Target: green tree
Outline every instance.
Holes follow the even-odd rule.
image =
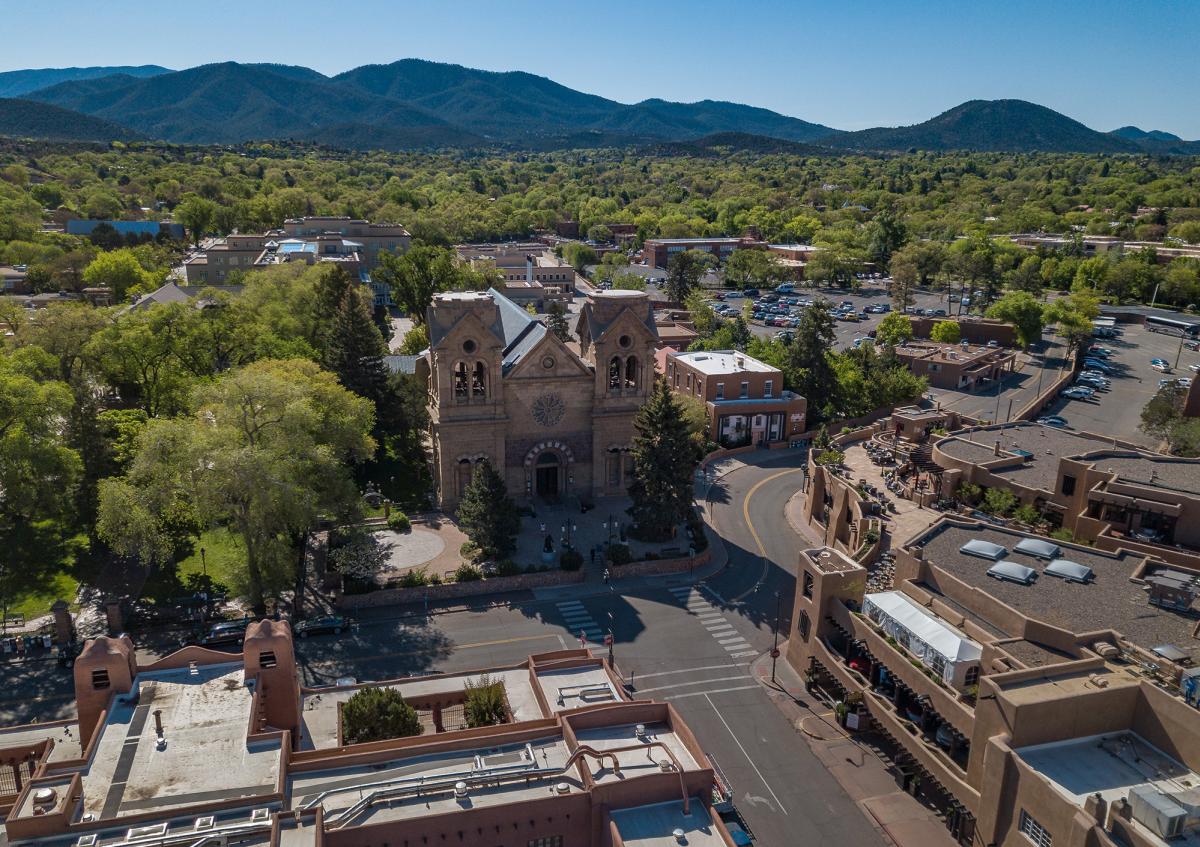
[[[674,528],[688,517],[692,509],[694,471],[700,459],[699,449],[690,432],[681,407],[664,378],[660,377],[656,382],[652,395],[639,411],[634,423],[636,433],[632,441],[633,477],[628,490],[632,503],[628,511],[642,537],[648,540],[671,538]]]
[[[579,242],[570,242],[564,246],[562,252],[564,260],[578,273],[583,273],[586,267],[597,263],[597,252],[587,245]]]
[[[741,249],[736,251],[724,262],[723,269],[726,284],[738,289],[773,286],[783,275],[783,268],[769,251],[756,249]]]
[[[101,482],[98,533],[121,555],[135,556],[148,563],[165,561],[174,550],[169,528],[180,513],[193,512],[203,526],[227,526],[242,539],[246,554],[240,587],[256,610],[263,608],[266,593],[293,582],[296,547],[322,513],[344,520],[354,517],[360,502],[349,467],[372,456],[375,446],[370,434],[373,418],[370,402],[342,388],[335,377],[308,360],[264,360],[227,373],[196,390],[188,417],[152,419],[138,440],[138,450],[125,476]]]
[[[676,303],[684,303],[699,286],[704,273],[713,265],[713,257],[705,251],[687,250],[675,254],[668,260],[668,274],[663,289],[670,300]]]
[[[342,739],[345,744],[357,744],[422,735],[423,728],[416,710],[405,701],[397,689],[384,686],[369,686],[359,690],[346,701],[341,707]]]
[[[987,488],[983,498],[982,509],[990,514],[1001,516],[1008,516],[1017,505],[1017,499],[1015,495],[1006,489],[996,488]]]
[[[644,276],[631,272],[617,273],[611,280],[612,289],[621,290],[631,290],[644,291],[646,288],[646,281]]]
[[[453,250],[444,247],[417,245],[400,255],[384,252],[380,254],[379,265],[372,273],[378,280],[389,285],[394,301],[401,310],[419,324],[424,324],[427,309],[435,293],[460,290],[485,290],[490,280],[486,273],[472,270],[459,262]]]
[[[1014,326],[1018,343],[1024,348],[1041,339],[1044,309],[1034,296],[1025,291],[1013,291],[1006,294],[994,303],[986,312],[987,317],[1007,322]]]
[[[1080,289],[1072,292],[1068,297],[1056,299],[1045,307],[1043,314],[1044,324],[1057,324],[1057,333],[1067,341],[1068,352],[1077,352],[1085,348],[1091,339],[1093,331],[1093,322],[1099,315],[1099,301],[1095,294],[1088,289]]]
[[[935,323],[930,332],[931,341],[947,344],[957,344],[961,339],[961,330],[958,322],[951,320],[946,320]]]
[[[417,355],[429,347],[428,327],[424,324],[417,324],[405,334],[397,351],[401,355]]]
[[[560,301],[552,301],[547,308],[546,326],[558,339],[565,342],[570,339],[570,329],[566,314],[566,309]]]
[[[323,367],[336,375],[343,386],[361,397],[371,400],[375,404],[377,424],[384,417],[382,408],[388,400],[388,370],[383,358],[388,350],[373,320],[361,286],[351,285],[345,289],[331,326],[322,359]]]
[[[515,504],[509,496],[502,476],[496,471],[488,460],[484,459],[478,463],[459,504],[457,514],[459,526],[484,558],[496,560],[505,557],[515,549],[515,537],[520,528],[520,516]]]
[[[62,515],[70,503],[70,496],[80,476],[81,462],[78,453],[65,444],[64,425],[73,406],[72,393],[66,384],[53,379],[45,379],[44,367],[28,368],[29,358],[0,353],[0,537],[5,537],[20,524],[28,524]],[[48,364],[53,360],[42,354]]]
[[[837,377],[830,358],[836,339],[834,324],[828,303],[822,301],[804,310],[789,342],[785,344],[784,380],[793,391],[805,397],[808,403],[808,421],[810,425],[822,423],[831,416],[838,390]]]
[[[876,332],[876,342],[883,345],[898,346],[910,341],[913,337],[912,322],[907,316],[899,312],[890,312],[881,319]]]
[[[84,284],[90,287],[104,286],[110,288],[115,302],[123,302],[128,292],[153,285],[155,278],[143,269],[132,250],[126,248],[98,254],[83,271],[82,278]]]
[[[1152,437],[1164,441],[1169,440],[1172,431],[1182,419],[1187,390],[1174,381],[1159,389],[1143,408],[1140,426],[1141,430]]]
[[[602,244],[608,244],[612,242],[613,236],[611,230],[606,226],[602,224],[594,224],[588,229],[587,234],[589,240]]]
[[[196,195],[188,195],[174,208],[174,218],[190,232],[194,244],[198,245],[202,237],[211,230],[217,214],[217,205],[212,201]]]
[[[464,684],[466,697],[464,713],[467,726],[471,728],[501,724],[507,722],[508,712],[505,700],[504,684],[500,681],[491,679],[487,674],[483,674],[477,682],[467,679]]]
[[[85,348],[85,355],[97,364],[97,369],[126,402],[140,406],[151,417],[179,412],[186,406],[187,394],[195,380],[177,356],[190,307],[183,304],[167,304],[127,313],[115,322],[93,336]]]

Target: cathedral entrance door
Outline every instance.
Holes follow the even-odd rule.
[[[561,493],[560,476],[560,458],[552,452],[544,452],[538,458],[536,463],[535,490],[537,496],[547,499],[557,499]]]

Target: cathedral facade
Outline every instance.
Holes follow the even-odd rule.
[[[658,338],[648,296],[638,291],[601,291],[587,297],[574,328],[579,343],[561,341],[543,323],[493,289],[486,292],[449,292],[435,295],[427,311],[430,346],[417,370],[427,379],[436,504],[447,511],[456,507],[478,464],[485,459],[504,476],[509,495],[516,499],[577,500],[624,494],[632,472],[631,446],[636,414],[652,391],[655,377],[654,356]]]

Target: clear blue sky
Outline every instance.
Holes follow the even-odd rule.
[[[178,69],[217,61],[272,62],[304,65],[330,75],[363,64],[417,57],[494,70],[523,70],[553,78],[565,85],[628,103],[653,96],[686,101],[708,98],[744,102],[843,129],[919,122],[967,99],[1022,98],[1049,106],[1102,131],[1130,123],[1200,139],[1200,0],[824,0],[748,0],[657,0],[590,2],[371,0],[236,0],[131,0],[39,2],[0,0],[7,33],[0,70],[78,65],[155,63]]]

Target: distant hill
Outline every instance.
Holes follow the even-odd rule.
[[[575,146],[628,145],[654,140],[684,140],[721,132],[746,132],[800,141],[830,134],[832,129],[759,108],[714,101],[686,104],[655,100],[629,105],[570,89],[546,78],[522,72],[491,72],[409,58],[387,65],[367,65],[330,78],[304,67],[223,63],[141,78],[121,73],[60,83],[28,94],[30,98],[115,121],[153,137],[184,143],[233,143],[252,139],[305,138],[336,146],[390,148],[447,145],[469,147],[499,144],[538,149]]]
[[[1109,134],[1121,138],[1134,141],[1152,140],[1175,142],[1184,140],[1175,134],[1159,130],[1146,131],[1134,126],[1125,126],[1109,132]]]
[[[920,124],[894,128],[876,128],[838,134],[821,140],[822,144],[844,149],[889,151],[913,148],[927,150],[952,150],[963,149],[1000,152],[1136,153],[1143,151],[1137,142],[1092,130],[1081,123],[1043,106],[1020,100],[971,100]]]
[[[110,121],[51,105],[22,99],[0,98],[0,135],[23,138],[59,140],[107,142],[117,140],[135,140],[141,137],[137,133]]]
[[[970,101],[914,126],[845,132],[759,107],[715,100],[681,103],[652,98],[630,105],[569,88],[552,80],[525,72],[497,72],[406,58],[386,65],[366,65],[329,77],[307,67],[226,62],[170,72],[157,66],[23,71],[1,74],[27,85],[50,78],[54,84],[24,93],[28,99],[83,113],[155,139],[179,143],[233,143],[291,139],[347,149],[496,148],[543,150],[612,146],[662,150],[667,155],[709,155],[720,149],[767,154],[819,155],[816,145],[831,151],[963,150],[1033,152],[1200,154],[1200,142],[1186,142],[1168,133],[1127,126],[1110,133],[1098,132],[1046,107],[1020,100]]]
[[[121,74],[133,77],[147,77],[170,72],[170,69],[155,65],[143,65],[139,66],[112,66],[53,68],[20,70],[0,73],[0,97],[17,97],[44,88],[64,82],[93,79]]]
[[[315,138],[321,135],[324,143],[340,143],[332,127],[354,127],[345,146],[357,146],[362,141],[362,126],[376,126],[384,130],[445,130],[444,143],[454,143],[463,133],[451,132],[447,121],[431,113],[401,101],[353,92],[304,67],[222,63],[141,79],[114,77],[90,81],[65,83],[32,93],[30,97],[121,123],[153,137],[181,143],[234,143],[254,139],[279,138]]]

